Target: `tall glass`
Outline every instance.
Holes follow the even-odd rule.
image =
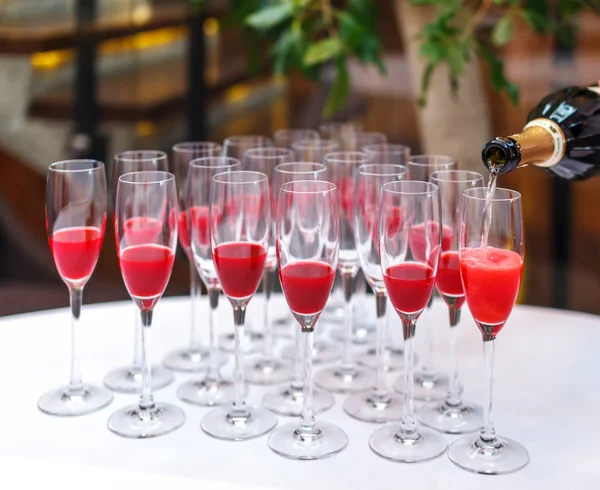
[[[276,212],[274,208],[276,204],[274,191],[270,196],[272,222],[267,258],[262,280],[264,300],[263,307],[264,341],[262,353],[249,359],[244,369],[248,383],[264,385],[278,384],[291,380],[293,376],[293,366],[288,360],[274,355],[274,340],[270,310],[270,299],[277,269],[277,258],[275,248],[275,241],[273,221]],[[261,172],[267,175],[270,183],[273,182],[274,168],[281,164],[294,162],[294,154],[292,150],[285,148],[272,147],[270,148],[255,148],[246,151],[243,164],[245,170]]]
[[[117,216],[113,213],[116,208],[116,195],[119,178],[126,173],[142,171],[168,171],[168,163],[167,154],[161,151],[149,150],[132,150],[116,154],[113,161],[112,192],[113,223]],[[141,342],[142,326],[138,309],[134,303],[133,307],[134,319],[134,343],[133,362],[129,365],[117,368],[107,373],[104,379],[105,386],[118,393],[140,393],[142,389],[142,363]],[[152,365],[152,387],[154,391],[169,385],[174,379],[174,374],[169,370],[159,365]],[[148,230],[156,229],[157,223],[151,220],[132,218],[127,225],[129,234],[139,233],[142,237]]]
[[[243,440],[256,437],[268,432],[276,425],[277,419],[272,413],[258,406],[247,405],[245,401],[243,355],[240,341],[243,334],[246,308],[259,286],[267,258],[271,224],[268,177],[263,173],[247,171],[235,171],[215,175],[211,186],[209,216],[213,261],[218,279],[233,308],[236,344],[234,375],[236,387],[235,396],[232,406],[227,408],[216,408],[204,416],[201,426],[206,433],[216,438],[227,440]]]
[[[404,165],[410,160],[411,150],[407,145],[385,143],[368,144],[362,147],[361,151],[372,157],[373,163],[380,163]]]
[[[344,134],[355,132],[362,131],[362,124],[357,122],[353,122],[345,121],[347,122],[330,121],[319,124],[319,131],[322,139],[331,139],[336,141],[342,149],[342,138]]]
[[[304,357],[303,346],[300,329],[295,328],[295,342],[282,350],[282,355],[287,358],[294,359],[295,367],[295,375],[293,381],[288,385],[266,393],[263,397],[263,406],[280,415],[301,416],[304,399],[304,380],[303,361]],[[274,170],[271,190],[272,200],[278,200],[281,187],[287,183],[300,180],[305,181],[325,180],[327,173],[326,168],[323,164],[304,162],[297,162],[278,165]],[[320,358],[321,362],[334,360],[340,356],[341,352],[335,345],[324,339],[313,339],[312,348],[312,359]],[[320,413],[332,407],[334,403],[334,398],[330,393],[320,390],[312,390],[312,409],[314,413]],[[278,216],[278,206],[272,206],[275,213],[273,221],[275,232]]]
[[[214,321],[217,311],[221,287],[215,270],[210,243],[210,232],[208,219],[210,202],[210,190],[213,176],[220,173],[241,170],[241,162],[236,159],[225,157],[203,157],[191,161],[188,170],[186,207],[190,233],[190,243],[192,258],[199,275],[207,289],[209,301],[208,327],[209,333],[209,360],[206,374],[200,379],[191,379],[182,384],[177,390],[177,394],[180,399],[189,403],[202,406],[215,406],[233,400],[235,393],[235,387],[232,380],[222,377],[220,371],[221,360],[222,356],[218,349],[218,338],[215,334],[214,327]]]
[[[239,135],[235,136],[231,136],[225,139],[223,145],[222,156],[234,158],[243,161],[243,158],[246,151],[253,148],[264,147],[269,147],[273,146],[273,142],[270,138],[260,135]]]
[[[275,452],[285,457],[306,460],[321,459],[341,451],[348,444],[348,437],[340,428],[330,423],[316,422],[312,406],[312,337],[319,315],[325,306],[335,279],[339,247],[339,226],[338,203],[335,184],[323,181],[297,181],[284,184],[280,190],[277,226],[277,241],[280,277],[285,298],[292,313],[298,322],[304,339],[304,381],[303,404],[300,421],[287,424],[274,431],[269,439],[269,447]]]
[[[439,187],[442,206],[442,236],[451,243],[442,246],[443,251],[440,258],[436,285],[439,294],[448,306],[451,331],[449,349],[450,369],[448,375],[450,381],[448,394],[443,402],[435,402],[421,408],[418,412],[419,421],[425,425],[442,432],[455,434],[471,432],[479,430],[482,424],[482,407],[463,402],[458,377],[458,328],[461,310],[465,297],[460,275],[459,254],[459,239],[461,227],[461,217],[460,212],[463,193],[466,189],[483,186],[483,178],[479,173],[459,170],[443,170],[431,174],[430,181]]]
[[[358,152],[337,152],[326,155],[324,162],[332,181],[338,188],[337,194],[340,217],[340,247],[338,265],[338,271],[341,277],[345,302],[345,331],[341,364],[325,368],[316,373],[315,382],[318,386],[331,392],[350,393],[366,390],[374,384],[375,377],[373,371],[356,364],[352,355],[352,337],[354,325],[354,312],[352,300],[355,286],[355,280],[360,267],[360,262],[354,239],[354,220],[353,216],[354,200],[354,175],[359,167],[370,162],[370,158],[365,154]]]
[[[300,140],[292,143],[292,148],[295,153],[296,161],[315,162],[322,163],[325,156],[329,153],[337,151],[339,148],[339,143],[334,140],[328,139],[314,140],[316,139],[310,139],[308,140]]]
[[[188,259],[190,275],[190,338],[189,345],[167,353],[163,359],[163,364],[170,369],[183,372],[198,372],[206,369],[209,364],[209,350],[202,346],[199,324],[201,323],[200,312],[200,303],[202,295],[201,280],[195,267],[191,253],[190,238],[190,230],[188,225],[187,198],[189,165],[192,160],[204,157],[219,157],[222,151],[221,146],[212,142],[185,142],[176,144],[172,147],[172,167],[176,180],[180,212],[178,220],[178,230],[179,242]],[[224,364],[227,360],[226,355],[220,354],[218,363]]]
[[[275,147],[278,147],[292,149],[292,143],[303,140],[319,140],[320,138],[318,131],[310,129],[282,129],[275,132],[273,138]]]
[[[461,219],[460,248],[459,256],[462,281],[468,307],[483,337],[485,389],[483,426],[478,437],[465,436],[452,443],[449,452],[450,460],[460,467],[469,471],[486,474],[505,474],[521,469],[529,462],[528,452],[522,445],[510,439],[496,435],[492,410],[492,389],[495,339],[509,317],[517,297],[521,279],[525,249],[521,197],[518,192],[506,189],[496,189],[492,199],[486,199],[487,188],[466,189],[463,195]]]
[[[405,370],[404,411],[400,424],[390,424],[372,434],[369,444],[372,450],[381,456],[394,461],[410,463],[426,461],[440,456],[446,449],[447,443],[444,437],[437,432],[419,426],[415,415],[413,391],[414,359],[414,345],[417,320],[426,307],[434,288],[441,249],[441,206],[438,186],[427,182],[406,180],[386,184],[382,187],[379,222],[380,230],[380,256],[384,282],[390,300],[402,323],[405,349]]]
[[[362,151],[362,148],[368,145],[377,144],[383,144],[387,143],[387,138],[384,133],[378,132],[352,131],[347,131],[341,135],[342,142],[342,146],[345,151]]]
[[[425,338],[425,344],[424,351],[420,357],[421,367],[415,374],[414,379],[415,384],[414,391],[415,400],[429,401],[444,400],[449,390],[449,380],[446,375],[436,370],[433,359],[434,325],[429,323],[423,330]],[[411,180],[430,181],[430,175],[436,171],[456,169],[457,165],[454,158],[442,155],[415,155],[405,164],[409,170],[408,176]],[[402,376],[394,383],[394,389],[401,394],[404,388],[404,380]],[[431,322],[430,315],[435,290],[427,306],[427,317],[423,320],[426,324]],[[448,243],[447,238],[442,240],[442,246]],[[458,387],[462,392],[462,385]]]
[[[168,403],[155,402],[152,391],[149,352],[149,335],[154,309],[165,290],[171,275],[177,245],[178,217],[178,203],[175,178],[170,172],[144,171],[125,174],[120,177],[116,195],[115,228],[120,268],[126,288],[140,310],[142,322],[142,390],[138,404],[124,407],[111,415],[108,422],[108,428],[117,435],[130,438],[147,438],[163,435],[173,431],[184,423],[185,416],[182,410]],[[130,233],[129,223],[132,218],[154,222],[158,225],[141,233]]]
[[[64,416],[75,416],[87,414],[98,410],[108,405],[113,400],[113,396],[106,388],[82,382],[80,352],[76,337],[79,328],[83,289],[93,272],[99,256],[104,236],[106,219],[107,195],[105,168],[104,163],[93,160],[67,160],[51,164],[48,170],[46,193],[46,222],[49,245],[59,274],[69,291],[71,310],[71,367],[70,380],[68,385],[47,392],[38,400],[38,406],[41,411],[51,415]]]
[[[390,393],[386,385],[386,359],[385,355],[386,333],[385,325],[386,319],[387,292],[383,277],[379,251],[379,213],[381,189],[384,184],[401,180],[407,175],[407,168],[401,165],[383,164],[369,164],[358,167],[355,176],[354,199],[354,237],[363,273],[374,292],[377,315],[377,377],[372,391],[354,394],[348,397],[344,404],[344,410],[353,417],[363,421],[381,423],[400,419],[402,415],[402,400],[400,396]]]

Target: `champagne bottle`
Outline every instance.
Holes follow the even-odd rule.
[[[545,97],[528,115],[527,123],[521,132],[507,137],[496,137],[483,146],[482,157],[484,165],[492,172],[503,174],[530,164],[545,168],[559,177],[570,180],[579,180],[588,178],[600,172],[600,85],[584,87],[571,87],[560,90]]]

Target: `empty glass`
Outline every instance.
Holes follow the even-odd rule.
[[[327,154],[338,150],[340,144],[334,140],[326,139],[317,140],[311,139],[309,140],[300,140],[292,143],[292,148],[296,156],[296,161],[315,162],[322,163]]]
[[[409,146],[398,144],[383,143],[368,144],[362,147],[361,151],[371,156],[374,163],[380,163],[404,165],[409,161],[411,154],[411,150]]]
[[[223,145],[222,156],[235,158],[243,162],[243,158],[246,151],[252,148],[265,147],[273,146],[273,142],[270,138],[260,135],[238,135],[236,136],[231,136],[225,139]]]
[[[282,129],[275,132],[273,137],[275,146],[278,147],[292,149],[292,143],[303,140],[316,140],[320,139],[320,135],[316,130],[308,129]]]

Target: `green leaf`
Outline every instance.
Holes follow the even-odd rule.
[[[311,65],[319,64],[339,56],[344,51],[344,46],[342,41],[339,37],[335,36],[314,43],[309,46],[304,56],[304,64]]]
[[[431,63],[428,63],[422,76],[420,94],[418,103],[420,107],[424,107],[426,104],[426,97],[429,87],[432,75],[435,69],[435,64]]]
[[[328,95],[322,116],[327,119],[334,115],[344,104],[350,92],[350,82],[348,73],[346,56],[341,56],[336,59],[336,78]]]
[[[510,40],[512,32],[513,19],[508,13],[498,21],[492,32],[492,42],[497,46],[503,46],[507,44]]]
[[[281,34],[279,38],[275,43],[272,50],[273,58],[273,73],[280,76],[284,75],[288,67],[293,61],[291,56],[296,44],[298,41],[295,31],[292,29],[288,29]]]
[[[447,51],[445,43],[429,39],[423,42],[420,47],[420,52],[421,56],[429,58],[432,63],[438,63],[442,61],[446,56],[446,51]]]
[[[379,15],[377,7],[377,2],[366,0],[349,0],[348,11],[353,16],[358,19],[360,19],[360,23],[364,29],[374,33],[378,31]]]
[[[291,4],[285,2],[263,8],[257,10],[246,18],[245,23],[256,30],[264,31],[272,28],[284,21],[292,17],[292,12]]]
[[[465,56],[465,51],[462,44],[457,42],[455,42],[448,45],[447,56],[447,61],[450,71],[453,76],[461,75],[464,71],[466,61]]]
[[[499,92],[505,91],[514,104],[518,103],[519,93],[518,87],[507,80],[504,74],[504,64],[492,51],[482,44],[480,44],[476,47],[479,53],[487,63],[489,71],[492,87]]]

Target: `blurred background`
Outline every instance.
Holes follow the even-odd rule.
[[[287,77],[274,76],[268,53],[257,40],[254,70],[249,70],[246,31],[230,19],[232,1],[205,0],[0,0],[0,245],[0,316],[67,305],[68,295],[57,274],[47,244],[44,213],[46,169],[51,162],[75,156],[89,156],[106,161],[109,173],[114,153],[132,149],[156,149],[168,152],[174,143],[189,140],[222,141],[226,136],[238,134],[271,135],[281,128],[318,128],[327,96],[334,79],[334,67],[324,62],[319,83],[311,82],[293,70]],[[443,68],[433,75],[426,109],[417,104],[423,63],[413,42],[432,12],[398,0],[378,0],[378,26],[382,42],[381,55],[388,76],[351,58],[348,65],[352,93],[331,119],[361,122],[365,130],[383,132],[390,142],[409,144],[414,154],[433,151],[456,156],[460,167],[486,172],[479,158],[482,145],[493,136],[514,134],[523,127],[528,112],[544,95],[564,86],[596,83],[600,77],[600,18],[591,11],[576,15],[574,42],[566,44],[552,35],[535,35],[524,21],[512,21],[510,41],[495,49],[508,77],[521,89],[518,106],[494,90],[487,70],[474,60],[468,65],[457,94],[452,94]],[[574,183],[559,182],[538,168],[527,168],[502,177],[500,185],[517,189],[523,194],[527,247],[521,303],[600,313],[600,206],[596,206],[600,189],[600,178]],[[109,225],[99,263],[84,295],[84,303],[128,299],[117,264],[113,232]],[[167,294],[187,294],[189,282],[187,260],[179,257]],[[492,36],[500,14],[491,11],[477,26],[479,36]]]

